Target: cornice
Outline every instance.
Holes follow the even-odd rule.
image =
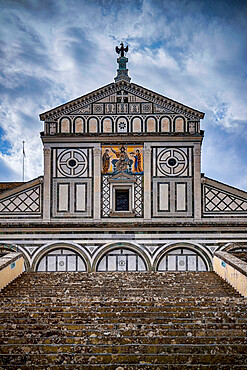
[[[197,135],[184,135],[184,133],[180,135],[175,134],[171,136],[171,133],[167,134],[159,133],[157,136],[157,133],[121,133],[121,137],[118,133],[97,133],[93,134],[85,134],[81,135],[69,134],[59,134],[55,136],[42,136],[41,138],[43,143],[95,143],[97,137],[97,143],[113,142],[116,143],[124,142],[125,143],[128,139],[128,143],[133,142],[180,142],[193,143],[197,142],[201,143],[203,139],[203,135],[195,134]]]
[[[131,231],[138,233],[144,232],[142,231],[163,233],[170,232],[174,233],[174,228],[178,231],[188,233],[202,234],[209,233],[225,233],[229,235],[239,233],[247,234],[247,218],[240,220],[236,217],[236,219],[224,218],[221,220],[213,218],[209,219],[195,220],[191,219],[191,221],[185,220],[184,222],[180,221],[165,221],[161,222],[153,220],[153,222],[132,220],[130,222],[126,221],[122,222],[110,220],[110,222],[104,222],[103,220],[100,222],[95,221],[89,222],[78,222],[78,220],[74,222],[70,222],[62,220],[59,222],[54,220],[49,222],[45,222],[39,219],[36,223],[34,220],[12,221],[0,221],[0,233],[6,233],[13,232],[17,233],[21,232],[25,233],[33,233],[33,231],[43,233],[50,233],[50,232],[67,234],[67,232],[82,232],[89,231],[91,235],[93,232],[100,233],[106,231],[110,233],[113,231],[127,231],[128,234]]]

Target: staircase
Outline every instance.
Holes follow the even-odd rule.
[[[0,369],[112,369],[116,370],[143,369],[247,369],[247,299],[242,298],[238,293],[213,272],[185,272],[109,273],[43,273],[24,273],[0,293]]]

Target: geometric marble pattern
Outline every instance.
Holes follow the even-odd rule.
[[[134,191],[135,203],[134,205],[135,209],[135,213],[137,217],[142,217],[143,207],[143,199],[142,186],[143,176],[141,175],[135,175],[136,181],[134,187]]]
[[[236,196],[229,193],[226,193],[218,189],[205,186],[204,188],[205,190],[205,211],[208,212],[246,212],[247,210],[247,200],[244,199]]]
[[[140,217],[144,216],[143,215],[143,190],[142,192],[143,186],[143,176],[141,175],[134,175],[136,181],[134,185],[134,206],[135,216]],[[102,217],[109,217],[110,213],[110,186],[109,179],[113,176],[109,175],[103,175],[102,178]]]
[[[12,196],[9,197],[0,201],[0,212],[12,212],[10,213],[17,212],[29,212],[33,213],[40,212],[40,185],[22,192],[16,195]]]
[[[35,246],[29,247],[31,246],[25,246],[24,248],[27,250],[30,255],[31,255],[40,247],[33,247]]]
[[[58,169],[60,173],[66,177],[78,177],[82,175],[86,170],[88,165],[88,161],[86,156],[84,152],[80,150],[76,149],[69,149],[61,152],[58,157],[57,164]]]
[[[104,176],[106,175],[102,176],[102,216],[105,217],[109,216],[110,212],[110,184],[108,180],[108,176]]]
[[[187,168],[188,162],[186,154],[181,150],[177,148],[166,148],[160,152],[157,158],[157,163],[159,171],[163,174],[167,176],[177,176],[182,174],[185,170]]]

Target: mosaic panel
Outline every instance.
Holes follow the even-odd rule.
[[[110,145],[108,146],[102,146],[102,174],[115,174],[120,172],[124,172],[132,174],[143,174],[143,147],[134,145],[130,146]]]

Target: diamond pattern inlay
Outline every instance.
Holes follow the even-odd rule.
[[[243,199],[232,194],[224,192],[219,189],[213,188],[206,186],[205,187],[205,201],[205,212],[246,212],[247,210],[247,199]]]
[[[134,205],[135,213],[136,217],[142,217],[143,215],[143,190],[142,192],[143,186],[143,176],[141,175],[135,175],[136,183],[135,181],[134,190]],[[110,213],[110,186],[109,181],[108,181],[111,176],[105,175],[103,176],[102,177],[102,217],[109,217]]]
[[[35,187],[13,196],[12,196],[7,199],[3,199],[0,203],[0,211],[3,212],[12,212],[10,213],[17,212],[26,212],[24,213],[32,212],[32,213],[36,212],[40,212],[40,185],[39,185]]]
[[[142,175],[136,175],[135,178],[136,178],[135,189],[135,210],[136,216],[141,217],[142,217],[143,209],[143,202],[142,185]]]
[[[110,212],[110,185],[108,181],[108,176],[103,176],[102,179],[102,216],[105,217],[109,216]]]

